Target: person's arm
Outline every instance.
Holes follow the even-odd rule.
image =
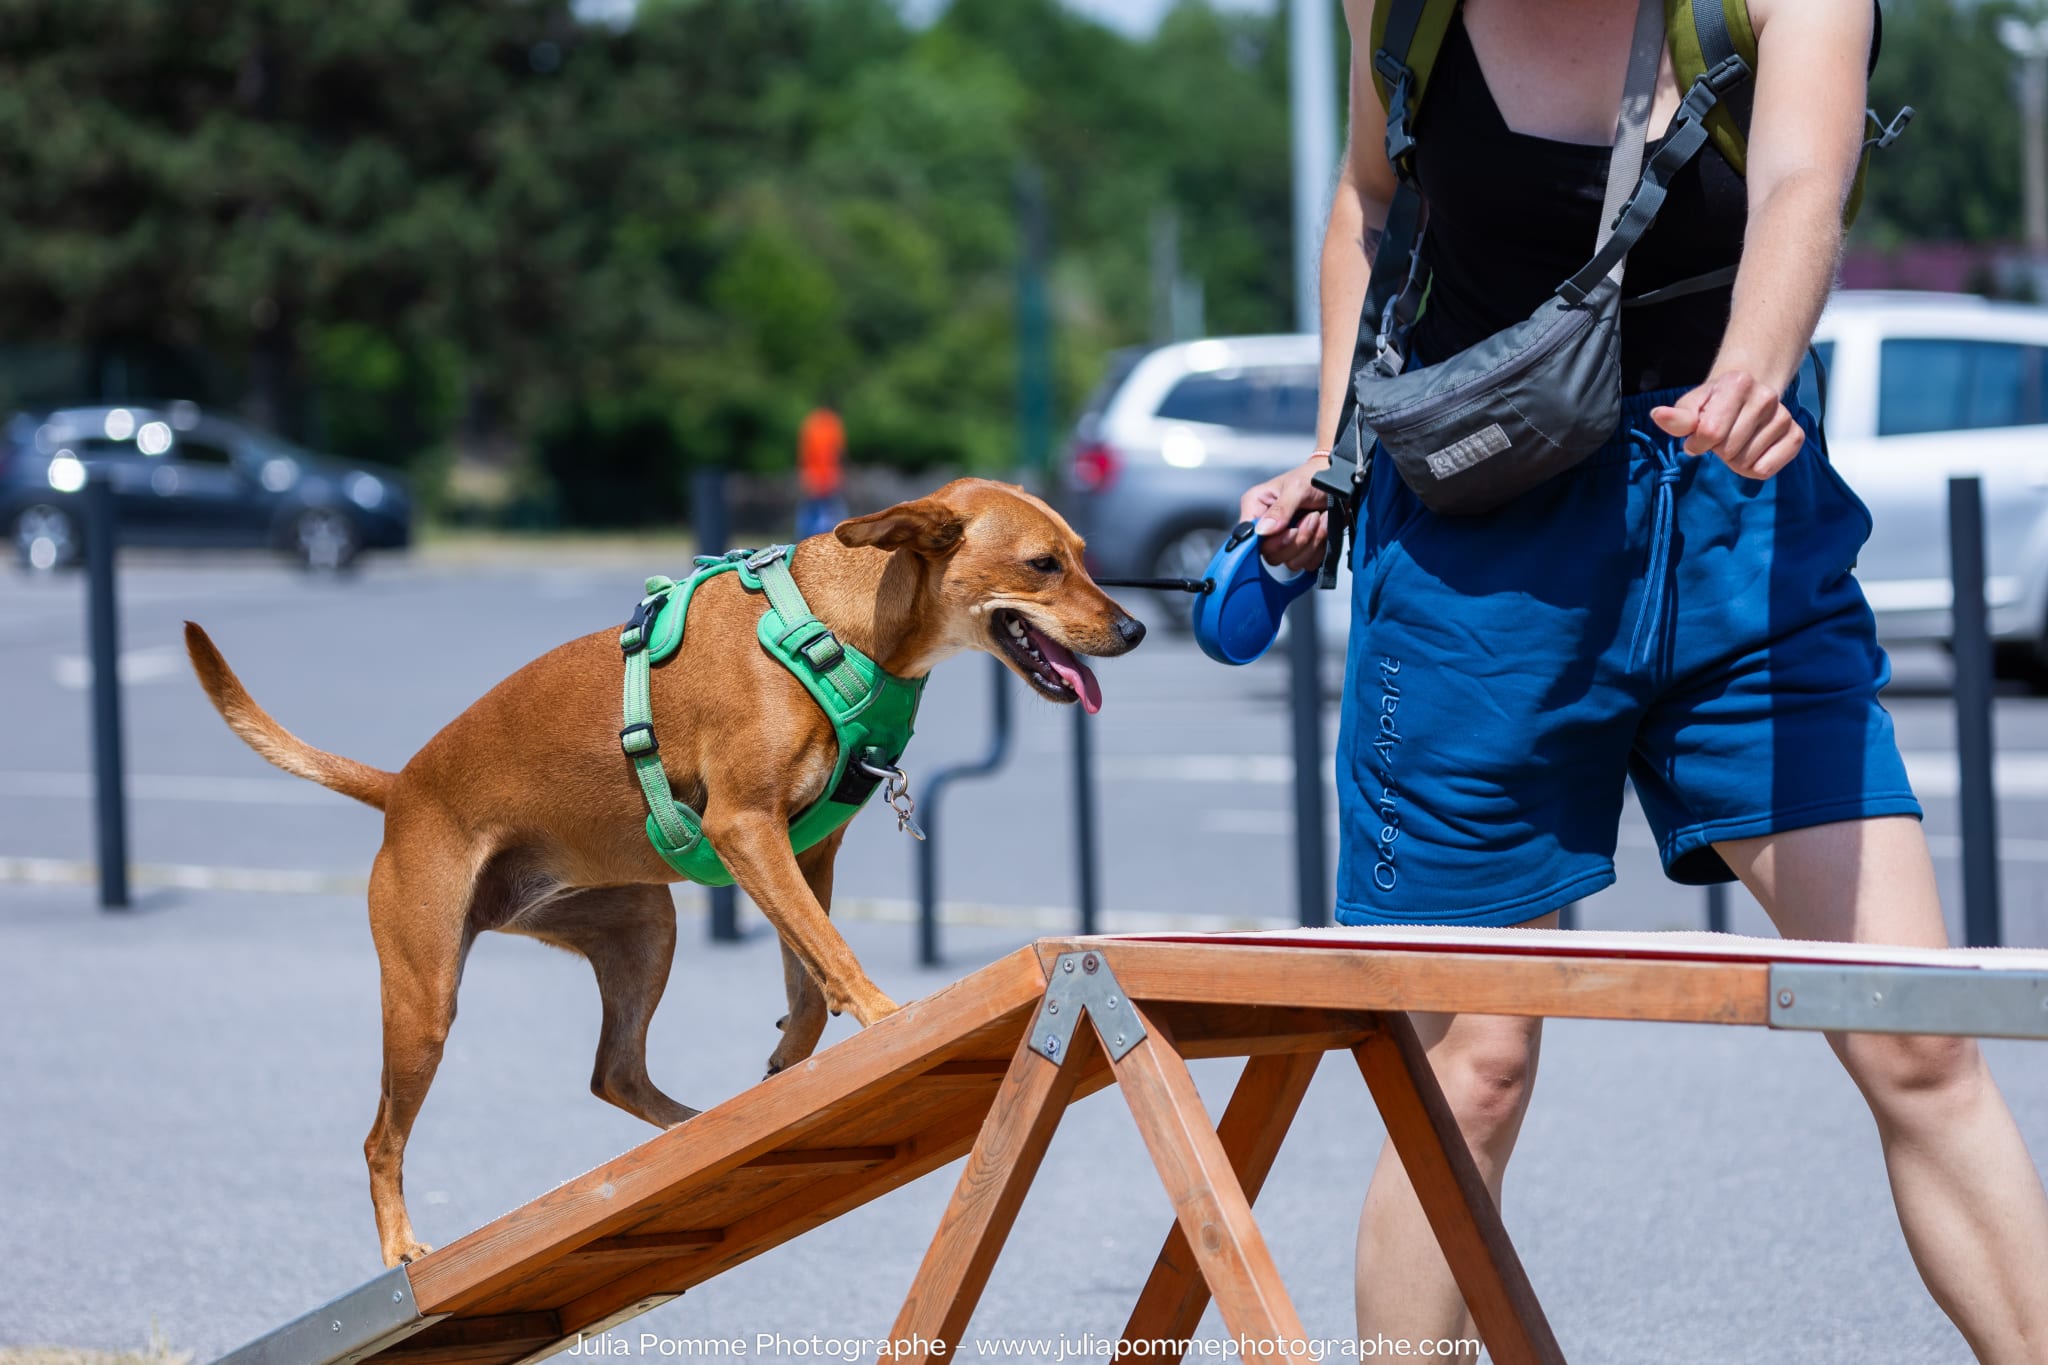
[[[1328,529],[1326,513],[1318,510],[1289,526],[1297,510],[1325,508],[1328,499],[1309,482],[1328,465],[1347,386],[1359,318],[1378,241],[1397,182],[1384,153],[1385,114],[1372,83],[1368,56],[1373,0],[1346,0],[1345,11],[1352,39],[1349,85],[1350,116],[1346,150],[1327,222],[1320,260],[1319,286],[1321,354],[1315,452],[1299,467],[1249,490],[1241,501],[1240,519],[1257,521],[1266,560],[1303,571],[1319,563]]]
[[[1650,416],[1693,454],[1716,453],[1736,472],[1755,479],[1769,478],[1797,456],[1804,439],[1780,395],[1796,373],[1834,278],[1842,242],[1841,216],[1861,152],[1872,14],[1868,0],[1751,0],[1749,11],[1757,32],[1758,56],[1746,167],[1748,221],[1727,330],[1707,382]]]

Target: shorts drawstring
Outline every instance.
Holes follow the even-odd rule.
[[[1631,427],[1626,431],[1631,445],[1650,454],[1658,463],[1653,500],[1653,522],[1642,600],[1630,648],[1630,668],[1638,667],[1661,632],[1666,603],[1674,525],[1675,488],[1682,471],[1677,452],[1668,448],[1668,444],[1652,441]]]

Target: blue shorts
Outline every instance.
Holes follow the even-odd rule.
[[[1632,780],[1671,879],[1696,885],[1732,878],[1711,843],[1862,817],[1920,813],[1879,694],[1890,671],[1852,565],[1872,526],[1867,508],[1827,462],[1811,413],[1792,407],[1808,439],[1789,467],[1765,482],[1741,478],[1716,457],[1690,457],[1647,416],[1682,389],[1628,398],[1618,436],[1580,465],[1481,517],[1442,517],[1423,507],[1383,455],[1374,464],[1354,558],[1353,610],[1337,768],[1341,833],[1337,917],[1341,923],[1518,924],[1611,885],[1625,777]]]

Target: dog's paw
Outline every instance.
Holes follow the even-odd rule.
[[[388,1268],[409,1264],[428,1255],[432,1248],[415,1240],[406,1244],[397,1251],[395,1257],[388,1253],[385,1258]]]

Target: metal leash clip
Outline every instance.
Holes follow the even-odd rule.
[[[861,759],[858,765],[864,772],[884,781],[884,799],[897,816],[899,832],[907,833],[919,841],[925,841],[926,835],[914,820],[915,802],[909,793],[909,779],[901,767],[882,767]]]

